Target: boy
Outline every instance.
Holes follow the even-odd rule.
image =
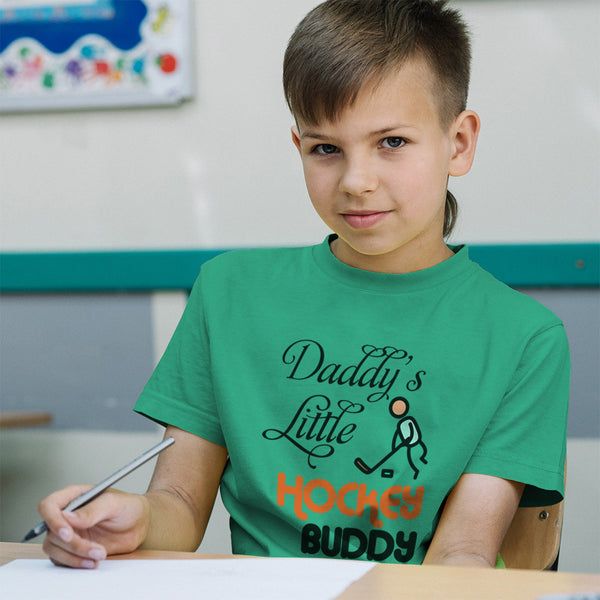
[[[107,555],[139,548],[195,550],[202,538],[218,488],[230,513],[233,550],[238,554],[331,557],[379,561],[494,566],[505,533],[519,503],[544,506],[562,498],[569,367],[568,348],[562,324],[550,311],[501,284],[468,259],[467,248],[446,246],[457,208],[447,189],[448,178],[469,172],[480,126],[476,113],[466,110],[470,54],[468,35],[458,14],[436,0],[328,0],[308,14],[291,38],[284,61],[284,89],[295,120],[291,135],[301,157],[309,195],[317,212],[334,233],[320,246],[231,252],[204,265],[174,337],[135,409],[163,424],[178,443],[160,457],[147,495],[108,492],[74,514],[59,510],[84,489],[77,485],[55,493],[39,505],[50,531],[43,546],[55,563],[92,568]]]

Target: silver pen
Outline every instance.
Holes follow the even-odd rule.
[[[101,482],[89,490],[73,500],[62,510],[66,511],[73,511],[83,506],[91,501],[115,483],[139,467],[175,442],[174,437],[168,437],[161,442],[144,453],[127,465],[123,467]],[[20,543],[22,543],[32,539],[47,531],[47,527],[46,523],[42,521],[28,532]]]

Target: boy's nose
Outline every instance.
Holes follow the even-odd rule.
[[[339,191],[345,194],[353,196],[360,196],[376,190],[378,186],[379,182],[377,174],[368,161],[357,159],[352,161],[347,162],[341,175],[339,183]]]

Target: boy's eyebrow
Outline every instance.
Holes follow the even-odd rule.
[[[397,124],[397,125],[386,127],[379,130],[372,131],[367,135],[370,137],[384,135],[392,131],[400,129],[415,129],[415,127],[410,125],[402,124]],[[328,135],[322,134],[318,132],[307,131],[300,134],[301,139],[308,138],[316,139],[320,139],[329,137]]]

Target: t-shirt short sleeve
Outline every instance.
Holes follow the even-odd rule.
[[[464,472],[488,474],[525,483],[526,487],[521,500],[521,506],[539,506],[555,504],[564,497],[564,470],[566,454],[566,428],[570,371],[570,359],[567,340],[562,323],[547,327],[530,338],[525,347],[510,385],[495,414]]]
[[[213,392],[210,371],[210,361],[209,342],[205,318],[201,274],[197,279],[182,317],[164,354],[135,405],[134,410],[163,425],[169,424],[221,445],[225,445]]]

